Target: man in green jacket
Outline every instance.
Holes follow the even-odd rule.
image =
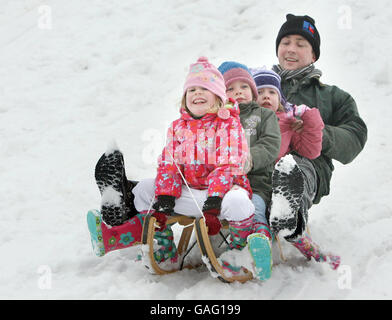
[[[305,247],[316,249],[314,244],[304,231],[307,221],[307,212],[311,205],[319,203],[322,197],[328,195],[330,190],[330,181],[334,168],[332,160],[336,160],[344,164],[350,163],[363,149],[367,139],[367,127],[359,115],[355,101],[349,94],[336,86],[323,84],[320,80],[322,73],[314,67],[314,63],[320,58],[320,36],[312,18],[308,16],[296,16],[288,13],[286,22],[282,25],[276,40],[276,53],[280,64],[273,66],[273,70],[281,76],[281,87],[288,101],[297,105],[304,104],[310,107],[318,108],[325,124],[323,132],[322,153],[317,159],[309,160],[296,154],[292,155],[302,175],[295,175],[295,169],[291,178],[282,178],[278,171],[274,173],[274,189],[280,184],[286,184],[286,187],[299,199],[289,199],[291,207],[296,207],[292,211],[293,216],[289,218],[283,214],[271,211],[270,221],[272,230],[276,233],[280,231],[285,235],[285,239],[292,242],[305,255],[309,258],[312,256],[318,261],[326,259],[311,254]],[[295,130],[301,130],[301,122],[297,121]],[[298,189],[293,189],[293,181]],[[273,195],[279,193],[274,190]],[[297,208],[293,203],[299,204]]]

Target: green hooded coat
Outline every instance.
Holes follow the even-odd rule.
[[[252,169],[247,175],[251,185],[253,192],[261,196],[267,205],[269,204],[272,190],[271,178],[275,163],[279,153],[281,140],[280,129],[277,116],[273,111],[259,106],[255,101],[247,104],[239,104],[240,112],[240,120],[242,125],[245,130],[252,159],[253,165]]]

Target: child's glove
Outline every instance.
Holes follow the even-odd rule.
[[[311,109],[307,106],[303,104],[301,105],[292,107],[294,108],[293,112],[294,110],[294,116],[299,117],[301,118],[304,113],[308,110],[309,110]]]
[[[222,199],[219,197],[215,196],[213,197],[208,197],[204,204],[203,208],[202,210],[204,214],[205,222],[208,228],[208,234],[211,235],[215,235],[219,232],[221,228],[221,224],[217,216],[220,214],[221,205]]]
[[[159,231],[163,231],[166,225],[167,217],[174,213],[175,200],[175,196],[163,195],[158,195],[157,198],[157,202],[152,206],[155,211],[153,214],[160,226]]]

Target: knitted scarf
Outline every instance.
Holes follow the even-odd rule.
[[[305,67],[301,69],[293,70],[288,70],[284,69],[279,65],[274,65],[271,69],[280,75],[282,81],[288,81],[292,83],[294,85],[300,80],[304,78],[315,78],[319,79],[321,77],[322,73],[321,71],[315,68],[313,64],[309,64],[311,65]],[[294,105],[287,101],[283,105],[286,113],[292,112],[293,110]]]
[[[315,78],[319,79],[321,77],[322,73],[321,71],[315,68],[314,64],[310,64],[310,65],[305,67],[301,69],[293,70],[288,70],[284,69],[279,65],[275,65],[272,67],[273,71],[274,71],[279,74],[283,82],[284,81],[288,81],[293,82],[293,84],[297,83],[300,80],[304,78]]]

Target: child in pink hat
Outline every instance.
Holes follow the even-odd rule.
[[[103,197],[109,190],[111,197],[105,197],[105,202],[100,211],[90,211],[87,218],[92,242],[97,254],[101,256],[111,251],[132,246],[140,243],[143,222],[146,215],[151,211],[161,226],[154,236],[159,246],[153,256],[161,268],[169,270],[178,268],[182,258],[178,256],[171,226],[166,224],[167,217],[174,213],[195,217],[204,216],[210,235],[218,234],[221,226],[220,219],[228,220],[232,234],[240,233],[244,227],[249,227],[252,223],[255,209],[252,200],[252,189],[244,171],[244,167],[249,153],[246,139],[240,122],[238,104],[233,100],[227,104],[225,83],[221,73],[205,57],[201,57],[191,65],[184,86],[179,118],[172,122],[168,131],[167,142],[158,161],[157,174],[155,178],[142,180],[133,187],[132,192],[125,188],[126,180],[122,153],[118,150],[114,150],[102,156],[96,167],[96,179]],[[230,251],[239,250],[234,235],[230,245]],[[131,198],[135,208],[130,210],[126,198]],[[112,194],[117,192],[117,198]]]

